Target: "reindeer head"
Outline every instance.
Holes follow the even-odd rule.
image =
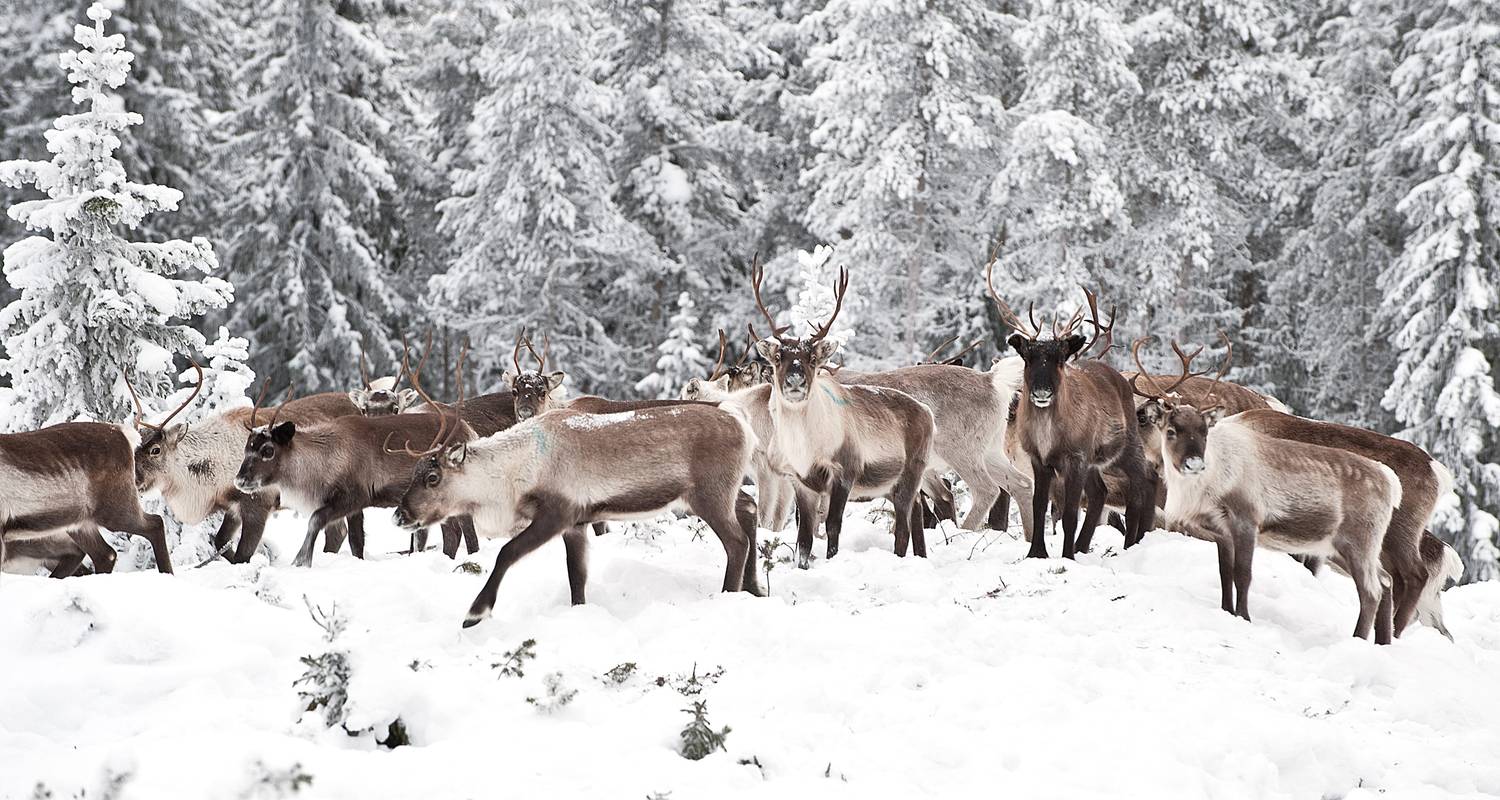
[[[837,372],[838,367],[829,367],[827,362],[837,350],[838,344],[826,338],[840,313],[848,285],[848,270],[841,267],[839,277],[834,285],[835,307],[830,317],[807,337],[791,338],[785,335],[792,326],[777,326],[774,317],[764,304],[760,291],[763,271],[756,258],[752,263],[752,285],[758,308],[771,326],[771,336],[757,342],[757,349],[770,367],[772,392],[786,402],[802,403],[812,391],[821,371]]]
[[[1191,353],[1185,353],[1175,340],[1170,345],[1182,364],[1180,376],[1168,387],[1162,388],[1153,376],[1144,369],[1139,358],[1139,348],[1150,337],[1142,337],[1132,344],[1132,353],[1138,372],[1130,381],[1133,392],[1147,400],[1137,410],[1137,419],[1147,454],[1154,455],[1180,473],[1191,475],[1200,474],[1207,469],[1206,446],[1208,430],[1216,424],[1222,414],[1222,407],[1215,404],[1201,410],[1183,401],[1173,392],[1190,378],[1206,375],[1207,371],[1197,373],[1191,372],[1191,363],[1203,350],[1202,345]],[[1225,376],[1232,362],[1232,344],[1221,330],[1220,335],[1226,347],[1226,357],[1215,380],[1216,385]],[[1147,391],[1140,388],[1141,380],[1150,386]],[[1214,395],[1211,391],[1207,398],[1211,402]]]
[[[165,476],[173,453],[187,432],[186,424],[170,425],[171,420],[188,407],[201,391],[205,380],[204,370],[195,362],[191,362],[197,373],[195,387],[187,399],[158,424],[147,423],[144,418],[144,409],[136,392],[126,376],[126,386],[132,397],[136,409],[134,423],[141,439],[134,451],[134,474],[137,490],[142,493],[157,488]]]
[[[265,426],[256,426],[259,408],[265,393],[264,387],[251,413],[249,424],[250,432],[246,442],[243,458],[234,480],[235,488],[244,493],[252,495],[278,482],[281,467],[295,445],[296,425],[291,421],[278,424],[279,414],[291,396],[290,388],[286,398]]]
[[[1106,342],[1104,349],[1093,354],[1094,359],[1102,357],[1112,349],[1115,308],[1111,308],[1108,322],[1100,322],[1096,295],[1087,288],[1083,289],[1090,314],[1088,322],[1095,331],[1092,339],[1075,332],[1085,320],[1082,306],[1064,323],[1054,318],[1052,324],[1052,339],[1041,339],[1042,329],[1035,317],[1034,303],[1028,306],[1029,327],[1000,297],[992,284],[993,269],[1006,240],[1006,231],[1002,228],[986,268],[987,288],[1003,322],[1017,332],[1007,340],[1024,362],[1023,392],[1032,406],[1038,409],[1048,409],[1058,401],[1064,386],[1064,375],[1069,361],[1081,357],[1090,352],[1102,337]]]
[[[513,350],[513,361],[516,371],[509,379],[514,402],[514,410],[518,421],[523,421],[546,411],[551,405],[554,392],[560,388],[566,376],[563,371],[545,372],[546,358],[549,353],[550,338],[545,338],[542,353],[538,354],[524,328]],[[529,372],[522,369],[520,362],[520,351],[523,344],[536,362],[536,368]]]
[[[410,389],[400,389],[399,385],[406,372],[406,342],[403,337],[403,357],[402,368],[394,378],[386,376],[373,379],[369,377],[364,350],[361,346],[359,365],[363,388],[348,391],[349,399],[361,414],[367,416],[382,416],[402,413],[416,404],[418,397],[416,392]],[[431,334],[418,367],[424,362],[431,343]]]
[[[440,411],[439,427],[428,449],[419,452],[411,450],[408,442],[401,451],[416,458],[412,478],[395,511],[394,518],[397,525],[408,530],[424,529],[454,514],[451,488],[453,479],[462,472],[467,456],[469,443],[476,434],[462,421],[456,410],[451,413]],[[459,358],[456,377],[459,387],[459,400],[454,409],[463,402],[462,366],[467,350],[466,345]],[[414,376],[414,387],[434,410],[439,408],[426,394]],[[386,452],[396,452],[386,442]]]
[[[705,379],[693,378],[686,383],[680,393],[680,399],[693,401],[718,399],[732,393],[770,381],[772,372],[768,364],[751,358],[755,345],[755,335],[751,333],[739,361],[726,368],[724,364],[727,350],[727,338],[725,332],[720,328],[718,356],[711,375]]]

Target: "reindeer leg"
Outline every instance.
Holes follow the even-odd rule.
[[[894,519],[893,527],[897,542],[897,556],[905,556],[905,539],[910,538],[914,556],[922,558],[927,558],[927,550],[925,540],[925,532],[920,524],[912,526],[912,519],[917,516],[914,512],[918,490],[921,480],[921,472],[913,469],[908,464],[908,472],[897,481],[889,497],[893,505]]]
[[[1382,599],[1381,570],[1378,559],[1378,550],[1371,552],[1361,550],[1358,545],[1347,539],[1335,541],[1335,547],[1355,584],[1360,599],[1360,609],[1354,634],[1358,638],[1369,638]]]
[[[230,505],[224,509],[224,516],[220,526],[214,537],[213,544],[215,553],[223,553],[235,536],[241,529],[242,521],[237,505]]]
[[[1257,532],[1255,528],[1242,522],[1231,522],[1234,551],[1234,581],[1236,598],[1235,613],[1247,621],[1252,621],[1248,609],[1248,598],[1252,575],[1252,566]]]
[[[338,553],[348,536],[348,528],[346,520],[335,520],[322,531],[324,538],[324,553]]]
[[[351,552],[356,558],[363,560],[365,556],[365,545],[366,541],[364,525],[363,510],[357,510],[345,518]]]
[[[747,564],[750,560],[750,544],[742,525],[741,516],[737,508],[737,497],[722,497],[722,491],[712,491],[711,487],[718,482],[710,480],[704,484],[705,489],[698,490],[686,499],[691,511],[705,521],[719,538],[726,553],[726,566],[722,588],[723,592],[736,592],[743,589]],[[738,477],[731,484],[738,493]]]
[[[335,517],[332,505],[324,505],[313,512],[307,525],[304,541],[293,562],[294,567],[310,567],[312,563],[314,548],[318,534],[334,521]]]
[[[463,624],[465,628],[471,627],[489,616],[495,604],[499,586],[507,570],[519,560],[570,526],[570,522],[557,503],[540,504],[530,524],[502,547],[497,557],[495,566],[481,591],[474,600]]]
[[[235,563],[248,563],[256,552],[263,538],[265,526],[271,509],[268,504],[257,496],[240,501],[239,507],[242,524],[242,528],[238,545],[231,561]]]
[[[1045,526],[1047,509],[1050,502],[1050,489],[1055,473],[1051,468],[1041,463],[1039,459],[1033,458],[1033,483],[1031,544],[1027,557],[1034,558],[1048,558],[1045,540]]]
[[[1394,637],[1394,616],[1395,594],[1392,583],[1392,576],[1382,569],[1381,576],[1382,591],[1376,613],[1375,624],[1375,644],[1391,644]]]
[[[465,515],[459,518],[462,529],[465,546],[468,554],[478,553],[479,547],[477,531],[474,523],[472,517]]]
[[[1076,555],[1076,528],[1078,521],[1078,513],[1085,481],[1083,464],[1075,462],[1067,463],[1063,471],[1063,493],[1061,515],[1061,522],[1063,529],[1063,558],[1074,559]]]
[[[128,499],[111,505],[109,510],[101,512],[94,522],[99,526],[109,530],[140,536],[150,543],[159,573],[172,574],[173,570],[163,522],[159,516],[146,513],[140,508],[134,485],[128,487]]]
[[[576,526],[563,533],[569,584],[572,605],[583,605],[585,601],[585,589],[587,580],[588,534],[584,526]]]
[[[1085,478],[1084,489],[1087,507],[1083,522],[1083,527],[1077,539],[1076,553],[1087,553],[1091,546],[1092,538],[1104,510],[1107,497],[1107,488],[1098,469],[1089,469]]]
[[[95,574],[107,574],[112,572],[117,560],[117,553],[102,536],[97,526],[68,530],[68,536],[81,552],[87,555],[93,563]],[[78,568],[75,564],[74,571]]]
[[[451,559],[456,559],[459,544],[461,536],[461,524],[458,518],[449,518],[442,521],[440,527],[442,538],[442,551],[445,556]]]
[[[757,525],[758,511],[756,502],[742,488],[737,494],[735,508],[736,521],[747,540],[748,545],[741,590],[756,596],[764,597],[765,593],[759,585],[756,557],[758,552],[757,545],[758,530]]]
[[[1011,496],[1008,492],[1002,490],[988,511],[987,526],[997,532],[1004,533],[1008,531]]]
[[[57,541],[54,551],[57,558],[48,577],[60,579],[74,575],[82,564],[85,553],[78,544],[77,530],[68,530],[67,535],[74,547],[69,549],[66,542]]]
[[[812,547],[818,520],[817,506],[822,494],[799,484],[794,488],[795,494],[798,533],[797,540],[797,568],[802,569],[809,569],[811,563]]]
[[[845,507],[852,488],[852,480],[845,477],[851,473],[846,470],[840,472],[839,478],[835,481],[829,493],[828,512],[826,524],[826,558],[831,559],[839,552],[839,540],[842,528]]]
[[[1215,540],[1218,553],[1218,565],[1221,584],[1221,607],[1226,613],[1235,614],[1234,593],[1234,577],[1235,559],[1233,542],[1229,537],[1221,535],[1216,537],[1209,537]]]

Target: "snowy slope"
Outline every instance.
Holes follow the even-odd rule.
[[[1158,531],[1123,555],[1118,534],[1101,529],[1096,550],[1076,564],[1022,560],[1024,545],[1011,535],[934,535],[931,560],[896,559],[883,523],[869,522],[862,505],[849,518],[842,555],[803,573],[778,564],[769,600],[716,594],[723,555],[717,541],[675,521],[654,535],[644,526],[593,540],[589,606],[569,607],[562,546],[555,541],[511,570],[492,619],[466,632],[458,624],[484,577],[459,572],[441,555],[318,556],[312,570],[218,563],[172,577],[140,572],[59,581],[6,575],[0,583],[0,798],[29,798],[40,781],[58,798],[224,798],[289,796],[290,774],[311,775],[299,798],[623,798],[854,797],[1193,798],[1454,798],[1499,796],[1500,583],[1455,588],[1444,595],[1456,645],[1423,628],[1384,649],[1347,637],[1356,613],[1352,584],[1333,573],[1314,578],[1284,555],[1258,554],[1251,626],[1220,612],[1212,546]],[[393,750],[323,727],[319,713],[302,714],[296,687],[302,657],[329,649],[302,602],[303,594],[326,609],[335,603],[350,625],[334,646],[350,651],[349,726],[381,728],[400,715],[414,744]],[[728,750],[691,762],[676,752],[689,700],[672,687],[695,669],[724,672],[702,690],[713,726],[729,726]],[[576,699],[548,714],[528,703],[556,671]],[[530,637],[538,643],[523,677],[504,677],[491,665]],[[296,550],[302,521],[283,514],[269,536],[283,555]],[[403,539],[376,513],[370,550],[396,551]],[[623,683],[611,684],[602,674],[625,661],[639,666]],[[490,542],[476,559],[488,571],[499,543]]]

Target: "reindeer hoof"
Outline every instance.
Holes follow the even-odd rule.
[[[806,570],[810,569],[811,561],[810,555],[799,554],[797,561],[797,569]]]
[[[483,618],[467,618],[462,624],[462,628],[466,629],[474,626],[481,622]]]
[[[831,559],[835,557],[839,551],[837,546],[831,546],[827,547],[825,559]]]

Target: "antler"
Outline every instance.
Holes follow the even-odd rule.
[[[1032,340],[1036,340],[1041,332],[1034,316],[1034,303],[1028,306],[1028,316],[1031,321],[1031,328],[1027,327],[1009,306],[999,296],[993,286],[992,277],[993,270],[1007,237],[1006,227],[1003,225],[986,267],[986,285],[991,298],[996,305],[1002,321],[1009,327]]]
[[[153,424],[145,421],[143,406],[136,391],[122,368],[122,376],[136,408],[135,423],[138,427],[162,432],[175,417],[189,406],[198,395],[203,387],[205,380],[204,369],[195,361],[190,359],[190,364],[196,370],[197,376],[194,388],[188,397],[159,423]]]
[[[542,352],[539,355],[533,345],[532,341],[529,336],[525,340],[525,345],[528,351],[537,363],[536,372],[540,374],[545,372],[546,359],[550,352],[550,334],[545,334]],[[467,349],[467,342],[465,346],[465,352]]]
[[[964,348],[951,357],[944,359],[943,364],[954,365],[960,364],[965,356],[976,349],[983,344],[984,340],[982,337],[973,341]]]
[[[931,351],[927,355],[921,363],[927,364],[936,363],[936,359],[937,355],[958,339],[958,333],[945,340]]]
[[[727,346],[727,335],[722,328],[718,330],[718,355],[712,371],[708,379],[710,381],[718,379],[723,373],[723,367]]]
[[[519,359],[523,341],[526,341],[526,328],[523,326],[517,338],[513,353],[513,363],[518,377],[523,371]]]
[[[758,308],[771,326],[771,335],[778,338],[792,326],[777,326],[773,316],[764,304],[761,294],[761,285],[764,275],[764,270],[758,259],[758,251],[752,256],[752,268],[751,272],[753,292]],[[754,336],[753,326],[751,330]]]
[[[807,341],[811,343],[821,341],[829,334],[841,310],[847,290],[849,279],[847,267],[840,266],[840,275],[834,285],[835,301],[835,308],[825,323],[817,327]]]
[[[420,361],[419,368],[416,372],[411,372],[413,388],[423,400],[439,416],[439,427],[433,441],[428,450],[421,452],[411,450],[409,440],[405,442],[400,450],[392,449],[389,445],[390,440],[395,434],[394,430],[387,436],[383,446],[384,451],[389,454],[395,454],[404,453],[419,459],[435,451],[439,448],[438,442],[443,435],[447,420],[447,416],[441,408],[425,390],[420,383]],[[403,362],[407,361],[407,356],[403,353]],[[422,360],[425,361],[425,352]]]
[[[1164,400],[1191,377],[1200,377],[1208,372],[1196,373],[1191,372],[1191,363],[1204,349],[1200,346],[1190,354],[1184,352],[1174,339],[1171,343],[1172,349],[1181,362],[1181,375],[1164,391],[1139,360],[1139,347],[1152,337],[1144,336],[1134,341],[1132,348],[1132,353],[1138,372],[1130,381],[1132,389],[1137,395],[1151,399]],[[1143,378],[1156,393],[1142,392],[1136,382]]]
[[[391,454],[404,454],[420,459],[438,452],[449,443],[461,426],[462,422],[460,409],[465,399],[463,368],[469,348],[469,343],[466,337],[455,367],[455,380],[458,386],[458,400],[451,408],[454,423],[449,426],[449,413],[431,398],[420,384],[418,376],[420,369],[413,373],[413,387],[439,418],[439,426],[432,442],[426,450],[418,452],[411,449],[409,440],[398,450],[390,447],[390,441],[396,432],[389,433],[383,444],[384,452]]]
[[[1090,315],[1089,323],[1094,329],[1094,335],[1085,348],[1080,351],[1080,355],[1091,351],[1102,335],[1105,339],[1106,348],[1090,357],[1097,359],[1102,358],[1114,347],[1113,338],[1113,330],[1116,318],[1116,306],[1110,305],[1108,324],[1101,324],[1099,320],[1097,297],[1093,292],[1084,287],[1084,292],[1088,303]]]

